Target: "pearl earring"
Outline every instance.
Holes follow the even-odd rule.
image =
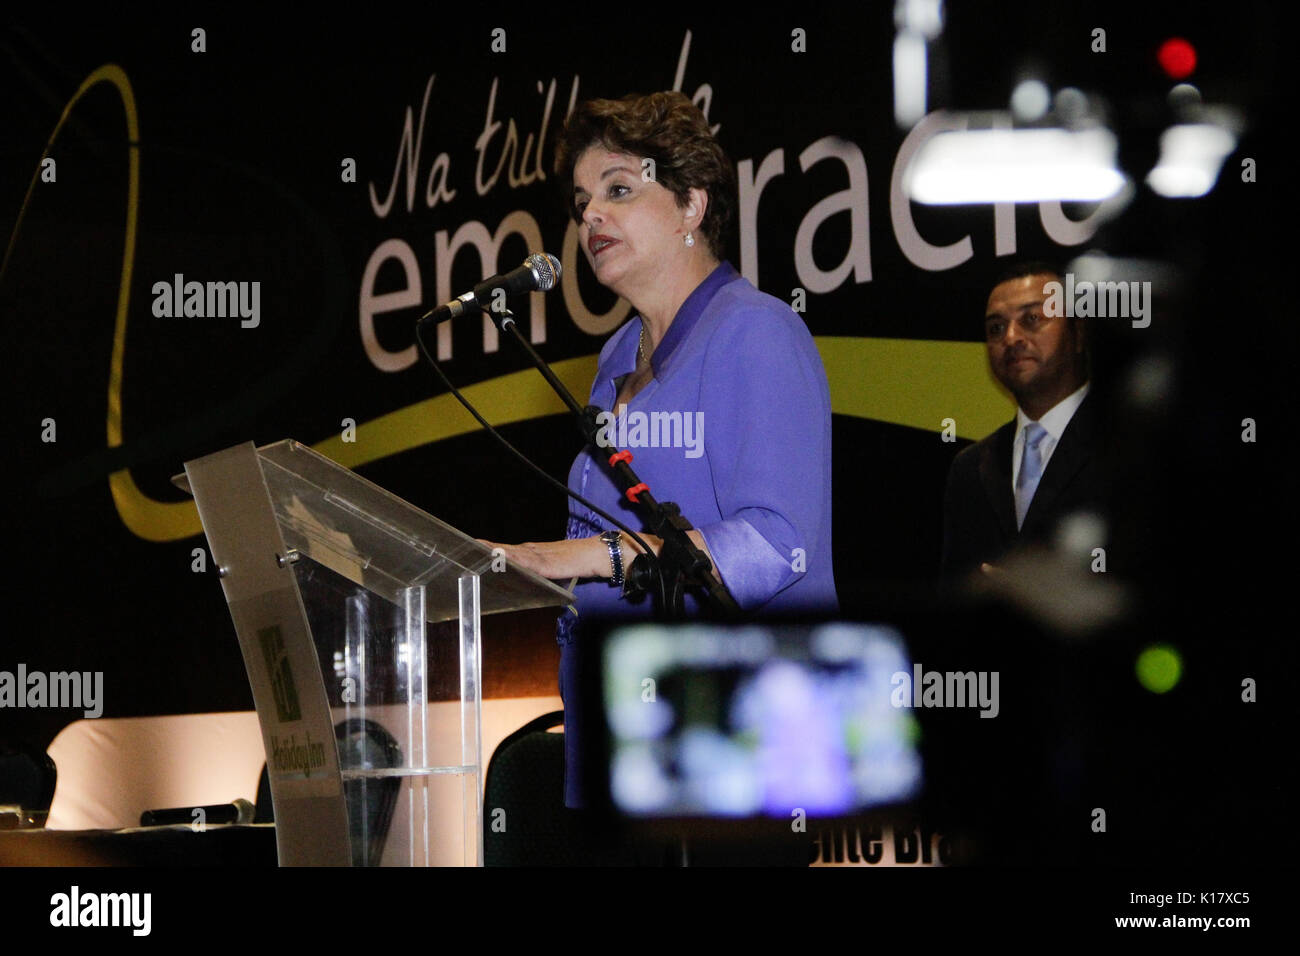
[[[688,232],[684,239],[685,245],[688,247],[693,247],[695,243],[695,240],[692,233]]]

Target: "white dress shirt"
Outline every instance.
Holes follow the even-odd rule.
[[[1055,448],[1075,413],[1088,393],[1090,383],[1086,382],[1080,388],[1046,412],[1038,422],[1046,432],[1039,446],[1039,452],[1045,472]],[[1013,445],[1012,489],[1014,497],[1017,487],[1017,482],[1024,452],[1026,427],[1033,421],[1017,406],[1017,427]]]

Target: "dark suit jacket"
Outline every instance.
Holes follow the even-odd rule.
[[[987,437],[959,452],[951,465],[945,493],[943,563],[944,576],[968,572],[983,562],[997,562],[1016,542],[1047,540],[1061,515],[1102,504],[1106,496],[1105,466],[1101,453],[1105,433],[1094,386],[1078,408],[1057,445],[1039,483],[1022,528],[1017,531],[1012,483],[1013,446],[1016,424],[1014,419]]]

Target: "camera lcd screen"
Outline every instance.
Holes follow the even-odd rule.
[[[807,816],[837,816],[905,801],[917,794],[923,777],[913,713],[890,702],[894,675],[911,669],[901,634],[888,627],[857,623],[715,625],[694,623],[673,625],[643,624],[616,627],[609,634],[603,659],[604,705],[610,736],[610,793],[617,811],[633,817],[785,817],[801,809]]]

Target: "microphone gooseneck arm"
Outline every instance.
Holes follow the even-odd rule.
[[[504,296],[535,291],[549,291],[559,281],[561,265],[553,255],[534,252],[519,268],[483,281],[474,290],[428,312],[416,323],[416,339],[421,351],[452,394],[508,450],[551,483],[630,536],[643,549],[626,570],[625,596],[638,597],[648,590],[653,594],[656,616],[662,619],[684,618],[686,591],[693,590],[703,596],[703,610],[720,615],[738,615],[742,611],[725,584],[713,574],[713,563],[689,536],[693,527],[673,501],[659,502],[631,468],[632,453],[598,440],[602,410],[594,406],[581,406],[521,333],[512,313],[504,306]],[[567,408],[573,413],[587,446],[602,450],[605,463],[630,502],[637,506],[651,531],[663,541],[657,557],[635,531],[546,474],[494,430],[451,383],[424,343],[422,333],[431,324],[481,311],[489,315],[501,330],[510,333]]]
[[[657,560],[644,543],[637,539],[644,551],[634,559],[627,571],[625,594],[636,597],[648,589],[654,596],[657,615],[664,619],[679,619],[685,616],[684,597],[688,587],[702,592],[709,610],[724,615],[739,615],[742,610],[724,583],[713,575],[713,563],[688,535],[694,529],[675,503],[658,501],[631,467],[632,453],[598,441],[600,409],[594,406],[580,406],[519,330],[512,314],[507,311],[503,314],[490,313],[501,330],[510,333],[576,418],[586,443],[606,454],[605,464],[610,468],[628,499],[640,509],[651,531],[663,540]]]

